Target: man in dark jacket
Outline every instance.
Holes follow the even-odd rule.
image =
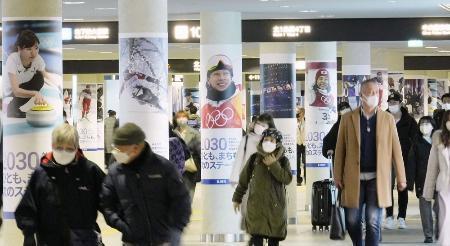
[[[127,123],[115,131],[113,139],[114,148],[112,153],[117,161],[110,168],[104,182],[101,197],[101,203],[104,210],[105,219],[108,224],[122,233],[122,240],[125,245],[133,246],[164,245],[179,245],[182,231],[189,221],[191,211],[189,194],[175,165],[165,158],[154,153],[145,141],[145,135],[141,128],[132,123]]]
[[[96,219],[99,208],[99,195],[104,176],[104,174],[98,166],[85,158],[78,148],[78,135],[76,129],[68,124],[64,124],[54,129],[52,136],[52,152],[48,153],[42,158],[40,166],[36,168],[32,175],[25,193],[15,212],[15,216],[17,224],[24,234],[24,246],[44,245],[53,246],[96,246],[102,244]]]
[[[351,112],[351,108],[348,102],[340,102],[338,106],[338,119],[337,121],[332,127],[328,133],[323,139],[322,154],[326,159],[330,156],[334,156],[338,134],[341,117],[344,113]]]
[[[402,97],[399,92],[392,92],[388,98],[388,102],[389,108],[387,111],[393,115],[396,122],[397,131],[401,146],[402,151],[402,155],[405,166],[408,166],[408,153],[411,147],[413,141],[418,133],[418,128],[417,123],[414,118],[410,115],[405,107],[401,107]],[[408,203],[408,193],[407,189],[402,191],[398,191],[398,217],[397,217],[399,229],[405,229],[407,228],[405,220]],[[383,228],[390,229],[394,229],[393,206],[386,208],[386,220]],[[392,185],[394,185],[394,176],[393,178]],[[393,199],[392,195],[392,204],[394,204]]]
[[[442,109],[438,109],[433,112],[433,118],[437,125],[437,129],[441,129],[442,123],[442,117],[444,113],[446,110],[450,110],[450,93],[446,93],[441,97]]]

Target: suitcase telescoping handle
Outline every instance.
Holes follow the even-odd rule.
[[[332,181],[334,181],[334,177],[333,166],[333,158],[332,154],[329,154],[328,157],[329,164],[330,170],[330,177]]]

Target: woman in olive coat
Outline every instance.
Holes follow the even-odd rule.
[[[263,137],[257,147],[257,152],[250,157],[240,175],[239,182],[232,199],[235,210],[239,210],[240,204],[245,193],[249,190],[249,196],[247,204],[247,213],[245,218],[247,231],[252,237],[250,241],[250,245],[263,246],[263,239],[268,239],[270,246],[277,246],[281,240],[286,239],[287,229],[286,187],[292,180],[291,168],[288,159],[284,156],[285,150],[281,143],[282,137],[281,133],[275,129],[271,128],[263,131]]]

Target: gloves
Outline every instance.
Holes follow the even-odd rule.
[[[271,165],[277,161],[276,157],[272,154],[269,154],[271,155],[266,155],[268,156],[264,157],[263,162],[266,166],[270,166]]]

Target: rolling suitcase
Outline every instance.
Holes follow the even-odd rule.
[[[318,226],[320,231],[326,230],[328,232],[330,223],[331,215],[331,210],[336,189],[336,188],[331,178],[314,182],[312,186],[312,199],[311,216],[312,230],[317,231]],[[329,157],[331,171],[332,169],[332,161]]]

